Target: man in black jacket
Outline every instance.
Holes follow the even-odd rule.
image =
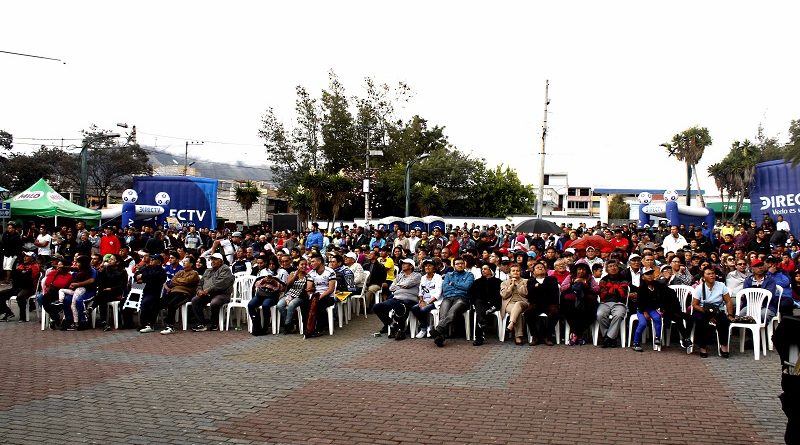
[[[378,262],[378,253],[373,249],[368,254],[369,263],[363,269],[370,272],[365,298],[369,308],[368,311],[371,311],[372,306],[374,303],[374,295],[380,292],[387,276],[387,271],[383,264]]]
[[[7,227],[7,231],[4,232],[2,236],[3,264],[3,269],[5,272],[5,284],[9,284],[11,281],[11,273],[14,269],[14,265],[22,249],[22,242],[20,234],[16,230],[14,222],[10,222]]]
[[[494,277],[493,265],[485,264],[481,268],[481,277],[474,281],[468,292],[470,303],[475,309],[476,319],[474,346],[479,346],[483,344],[485,340],[486,321],[487,315],[492,313],[499,309],[501,305],[500,290],[501,279]]]
[[[547,264],[543,261],[539,261],[534,266],[533,275],[528,279],[527,284],[529,306],[525,313],[525,317],[529,332],[533,333],[532,346],[538,345],[540,339],[544,339],[546,345],[551,346],[555,344],[554,340],[555,326],[559,318],[559,285],[557,279],[547,274]],[[547,317],[541,317],[542,313]]]

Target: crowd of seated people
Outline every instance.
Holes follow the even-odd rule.
[[[439,348],[463,326],[464,315],[475,320],[473,345],[483,345],[498,316],[505,335],[518,345],[555,345],[556,329],[570,328],[566,344],[583,346],[596,328],[599,347],[618,347],[627,340],[620,337],[631,315],[639,321],[632,335],[633,350],[642,352],[642,337],[647,326],[654,325],[654,343],[660,346],[662,327],[675,321],[681,346],[707,356],[707,345],[718,332],[721,356],[727,356],[727,325],[747,309],[735,302],[738,290],[756,287],[770,292],[764,308],[767,321],[800,307],[800,248],[785,221],[773,222],[767,215],[763,223],[726,221],[715,226],[654,226],[562,225],[560,233],[515,233],[510,226],[434,228],[430,231],[340,225],[326,234],[315,222],[306,231],[275,231],[260,226],[243,232],[189,228],[160,230],[152,227],[89,229],[82,223],[54,228],[9,224],[2,237],[3,265],[8,288],[0,292],[0,320],[15,318],[7,302],[15,296],[21,322],[28,320],[36,302],[50,316],[52,329],[89,330],[91,314],[96,308],[99,329],[110,330],[108,303],[125,301],[134,285],[141,290],[139,314],[122,313],[123,328],[137,326],[141,333],[156,332],[161,310],[166,310],[160,333],[175,334],[175,317],[181,307],[190,304],[193,332],[219,330],[220,312],[232,298],[237,277],[253,276],[247,309],[253,336],[267,333],[273,306],[281,318],[280,332],[295,334],[303,324],[307,338],[317,337],[331,328],[327,308],[363,291],[366,304],[382,323],[378,332],[398,340],[430,337]],[[692,286],[692,297],[682,308],[671,285]],[[581,244],[582,237],[599,234],[606,241],[600,246]],[[410,332],[409,315],[417,319],[416,331]]]

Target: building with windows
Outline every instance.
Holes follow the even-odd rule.
[[[553,215],[554,216],[572,216],[599,217],[600,205],[600,201],[594,196],[592,188],[588,186],[581,186],[569,185],[568,173],[547,173],[544,175],[543,208],[543,216]]]

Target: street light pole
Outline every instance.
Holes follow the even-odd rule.
[[[80,154],[80,206],[87,207],[86,187],[88,178],[88,149],[90,144],[96,140],[117,138],[120,137],[120,133],[112,133],[95,136],[91,138],[89,137],[84,138],[82,142],[82,146]]]
[[[415,160],[407,161],[405,171],[405,217],[408,217],[410,214],[409,207],[410,209],[410,174],[411,166],[417,162],[425,159],[429,157],[429,154],[423,154]]]
[[[184,165],[183,172],[183,176],[187,176],[188,164],[188,146],[191,145],[202,145],[205,143],[202,141],[186,141],[185,150]]]

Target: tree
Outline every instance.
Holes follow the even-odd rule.
[[[244,185],[238,185],[235,189],[235,201],[246,211],[246,224],[249,228],[249,211],[258,200],[261,195],[261,191],[252,181],[245,181]]]
[[[42,146],[31,154],[13,153],[7,158],[0,159],[0,182],[13,193],[17,193],[23,191],[40,179],[43,178],[55,188],[60,189],[71,184],[77,177],[77,159],[75,155],[54,147]]]
[[[630,219],[630,206],[626,203],[621,195],[614,195],[609,205],[608,216],[609,219],[623,219],[625,220]]]
[[[792,166],[796,166],[800,161],[800,120],[792,120],[789,129],[789,140],[785,147],[785,158],[787,161],[792,163]]]
[[[300,221],[302,227],[308,227],[308,217],[311,206],[311,196],[307,189],[300,184],[288,193],[290,204],[293,210],[298,213]]]
[[[3,130],[0,130],[0,148],[2,148],[9,151],[13,149],[13,135]]]
[[[494,169],[485,169],[482,173],[474,194],[474,201],[480,204],[480,216],[487,217],[504,217],[514,214],[528,214],[532,213],[536,197],[533,187],[529,185],[523,185],[515,171],[506,166],[505,168],[499,166]]]
[[[329,189],[329,174],[312,169],[304,175],[302,180],[302,184],[309,192],[311,197],[310,214],[312,221],[318,221],[320,216],[319,208]]]
[[[415,196],[414,200],[419,211],[419,216],[423,217],[438,213],[444,208],[444,202],[437,186],[436,185],[422,184],[418,182],[413,186],[413,191]]]
[[[363,154],[356,145],[354,120],[349,108],[348,100],[345,94],[345,90],[332,70],[329,74],[330,83],[329,90],[322,92],[321,99],[323,112],[321,130],[323,145],[321,150],[326,160],[325,171],[330,172],[337,172],[351,165],[354,159],[359,159]]]
[[[736,199],[736,205],[732,219],[736,220],[740,212],[744,199],[749,196],[749,189],[752,182],[756,164],[760,161],[760,150],[748,140],[742,142],[734,141],[729,152],[723,160],[708,167],[708,173],[714,180],[722,195],[724,204],[724,194],[728,194],[728,199]]]
[[[332,206],[331,217],[331,228],[337,219],[339,212],[347,197],[354,194],[356,185],[355,181],[348,177],[341,174],[337,174],[335,175],[331,175],[328,179],[328,189],[331,195],[330,200]]]
[[[273,109],[269,108],[262,117],[262,128],[258,131],[259,135],[264,141],[268,161],[276,182],[283,191],[287,192],[298,185],[304,171],[310,167],[311,161],[309,153],[294,144],[283,124],[276,117]]]
[[[97,196],[101,198],[101,203],[105,203],[111,191],[118,190],[123,190],[132,186],[132,175],[152,175],[152,169],[147,152],[137,144],[119,145],[117,139],[106,137],[107,131],[99,129],[96,125],[92,125],[89,130],[82,131],[85,140],[89,141],[87,188]],[[78,174],[68,176],[70,180],[77,179],[74,184],[80,184],[79,176],[80,168],[79,163],[74,171]]]
[[[673,136],[671,142],[660,144],[667,149],[669,156],[673,156],[678,160],[687,164],[687,205],[690,198],[691,180],[691,176],[693,172],[697,187],[698,197],[698,201],[701,207],[705,206],[700,187],[699,178],[697,172],[696,165],[703,156],[705,148],[711,144],[712,140],[706,127],[699,127],[695,126]]]

